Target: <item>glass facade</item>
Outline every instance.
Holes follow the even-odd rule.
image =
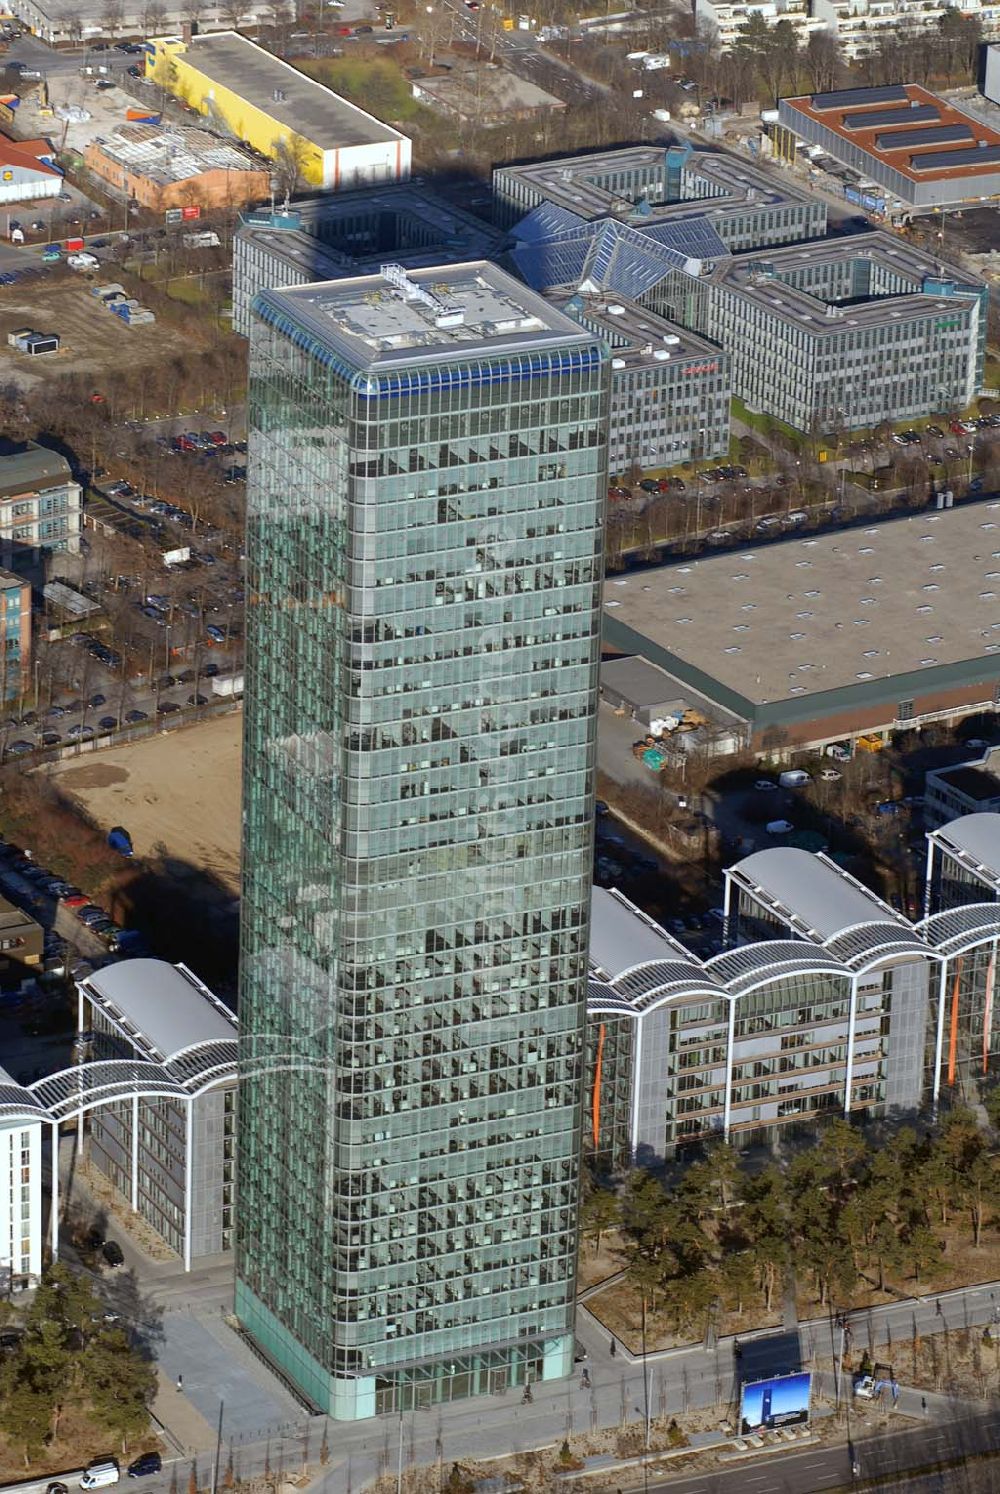
[[[424,361],[355,366],[296,317],[296,291],[261,297],[251,334],[241,994],[240,1181],[237,1216],[237,1310],[246,1328],[318,1406],[341,1420],[474,1394],[572,1370],[604,506],[609,358],[595,341],[560,319],[560,336],[522,352],[456,344]]]

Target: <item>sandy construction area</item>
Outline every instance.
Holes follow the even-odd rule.
[[[45,770],[64,791],[78,801],[99,826],[123,825],[132,836],[136,857],[159,857],[171,864],[171,872],[181,880],[193,872],[206,873],[234,895],[239,893],[240,800],[242,712],[236,711],[192,726],[164,733],[131,744],[55,764]]]

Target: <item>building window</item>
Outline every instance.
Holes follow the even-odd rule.
[[[914,718],[914,704],[913,700],[906,700],[898,703],[896,713],[896,720],[899,722],[908,722]]]

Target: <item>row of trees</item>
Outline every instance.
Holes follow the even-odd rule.
[[[1000,1174],[992,1146],[971,1112],[956,1109],[936,1131],[920,1135],[908,1126],[874,1142],[841,1118],[823,1125],[812,1144],[784,1162],[772,1161],[762,1166],[725,1144],[714,1144],[670,1185],[645,1170],[633,1171],[619,1192],[596,1187],[584,1205],[584,1236],[597,1248],[607,1231],[617,1231],[628,1280],[639,1299],[644,1329],[648,1314],[657,1313],[677,1335],[703,1331],[708,1312],[717,1304],[740,1315],[749,1305],[772,1313],[786,1286],[808,1284],[821,1308],[848,1304],[860,1290],[886,1290],[888,1284],[922,1283],[941,1266],[948,1238],[956,1231],[978,1249],[1000,1203]]]
[[[124,1452],[149,1430],[148,1407],[155,1391],[155,1373],[150,1361],[131,1344],[121,1325],[104,1320],[104,1309],[89,1280],[58,1264],[49,1269],[22,1321],[24,1330],[18,1347],[0,1367],[0,1430],[21,1450],[27,1467],[47,1446],[57,1441],[71,1412],[88,1423],[94,1434],[112,1439]]]

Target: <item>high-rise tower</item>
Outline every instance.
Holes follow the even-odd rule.
[[[571,1370],[589,916],[609,366],[602,343],[491,264],[475,263],[409,272],[387,264],[378,275],[264,293],[256,299],[251,342],[250,442],[237,1312],[250,1333],[318,1405],[344,1420],[562,1375]]]

